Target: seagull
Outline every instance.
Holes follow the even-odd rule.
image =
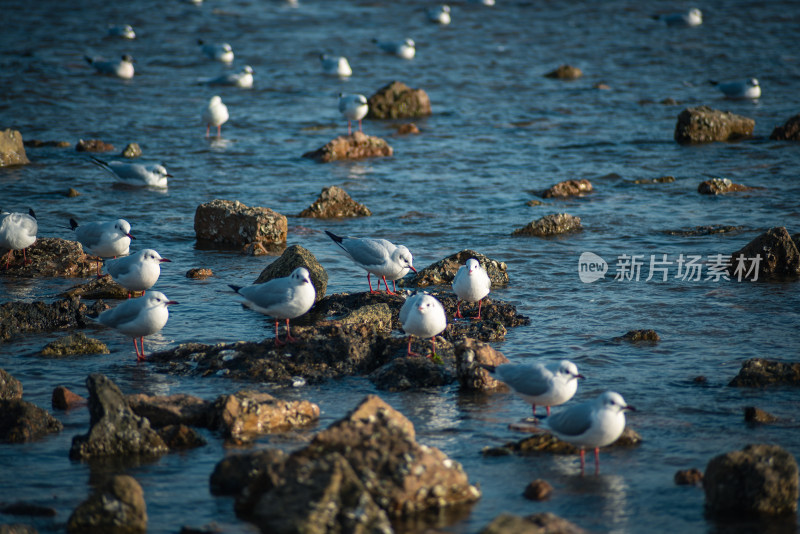
[[[152,249],[144,249],[132,255],[106,262],[106,270],[114,280],[129,291],[129,299],[131,291],[145,291],[153,286],[159,278],[161,270],[160,265],[164,262],[171,262],[171,260],[161,257],[159,253]]]
[[[162,293],[158,291],[151,291],[150,293],[141,297],[127,300],[112,309],[102,312],[98,317],[98,321],[102,324],[110,327],[133,339],[138,361],[145,360],[143,337],[159,332],[167,323],[169,315],[168,306],[179,303],[170,300]],[[141,352],[137,342],[137,337],[141,342]]]
[[[342,56],[329,56],[325,54],[320,54],[319,58],[321,63],[322,69],[325,74],[334,75],[342,77],[348,77],[352,75],[352,70],[346,57]]]
[[[441,25],[448,25],[451,23],[450,8],[448,5],[442,5],[427,9],[427,14],[428,18],[431,22],[440,24]]]
[[[384,51],[390,54],[396,55],[405,59],[412,59],[415,55],[415,44],[413,40],[409,38],[407,38],[400,42],[388,41],[380,41],[373,38],[373,42]]]
[[[432,343],[432,356],[435,356],[435,336],[444,331],[447,325],[445,312],[441,303],[433,296],[423,293],[415,293],[406,299],[399,313],[399,319],[405,332],[411,336],[423,338],[431,337]],[[407,353],[410,356],[421,356],[411,351],[411,337],[409,337]]]
[[[134,75],[134,68],[133,64],[134,60],[130,55],[126,54],[121,57],[121,60],[115,61],[111,60],[107,61],[99,57],[92,58],[88,56],[84,56],[87,62],[96,69],[99,74],[113,75],[125,79],[131,79]]]
[[[0,213],[0,248],[5,249],[9,249],[6,266],[6,271],[9,268],[10,262],[13,257],[14,250],[23,250],[24,264],[28,264],[25,251],[29,247],[36,241],[36,236],[38,229],[38,225],[35,213],[30,208],[28,214],[12,212],[4,212]]]
[[[127,24],[122,25],[109,25],[108,32],[108,36],[119,37],[131,40],[135,39],[136,35],[132,27]]]
[[[585,447],[594,448],[595,458],[595,472],[599,473],[599,448],[610,444],[617,440],[624,430],[626,422],[624,413],[626,410],[635,411],[634,407],[627,404],[621,395],[615,392],[607,391],[593,400],[572,406],[548,418],[540,426],[550,431],[559,439],[580,447],[581,470],[582,474],[585,466]]]
[[[244,305],[258,312],[275,318],[275,345],[279,346],[297,340],[291,336],[289,321],[306,313],[314,303],[316,294],[309,272],[305,267],[297,267],[288,277],[276,278],[263,283],[245,287],[230,285],[233,290],[245,299]],[[286,319],[287,336],[285,342],[279,339],[278,331],[279,319]]]
[[[127,256],[129,252],[130,241],[135,238],[130,234],[131,226],[126,220],[122,219],[105,222],[95,222],[79,225],[74,219],[70,219],[70,227],[75,233],[77,239],[86,251],[93,255],[103,258],[115,258],[119,256]],[[100,277],[100,262],[97,262],[97,276]]]
[[[710,79],[709,83],[716,86],[727,98],[736,99],[758,99],[761,95],[761,89],[758,81],[755,77],[744,81],[738,81],[723,83],[719,83]]]
[[[142,164],[134,163],[126,163],[114,161],[110,162],[106,162],[93,156],[90,156],[93,163],[114,176],[119,180],[131,186],[147,186],[159,188],[167,188],[167,177],[173,177],[167,171],[164,166],[157,164],[146,166]]]
[[[576,392],[578,385],[578,379],[586,378],[578,372],[577,365],[567,360],[562,360],[546,366],[540,363],[507,363],[496,366],[481,364],[483,368],[489,371],[496,378],[510,387],[523,398],[532,404],[534,419],[536,414],[536,404],[545,405],[548,417],[550,416],[550,407],[560,405],[570,400]]]
[[[245,65],[242,71],[243,72],[227,74],[209,80],[204,83],[211,85],[219,85],[234,86],[242,88],[252,88],[254,80],[253,77],[254,70],[251,66]]]
[[[231,45],[227,43],[205,43],[202,39],[198,39],[197,42],[200,47],[202,53],[211,59],[228,64],[232,63],[234,59],[234,54]]]
[[[655,15],[653,18],[657,20],[663,20],[667,26],[676,26],[695,27],[701,25],[703,21],[701,9],[696,8],[692,8],[684,13],[676,13],[664,15]]]
[[[368,111],[368,105],[366,97],[360,94],[349,94],[339,93],[339,111],[348,119],[348,135],[351,135],[351,121],[358,121],[359,127],[359,131],[363,131],[361,121],[366,115]]]
[[[479,302],[479,307],[478,314],[474,319],[479,320],[483,298],[489,294],[491,286],[491,281],[486,271],[480,264],[476,258],[470,258],[465,265],[460,267],[455,276],[452,285],[453,290],[458,298],[457,307],[457,311],[453,318],[463,318],[460,309],[460,305],[461,301],[474,302]]]
[[[345,237],[338,236],[326,230],[325,232],[355,264],[368,272],[368,283],[371,293],[376,293],[371,286],[370,275],[374,274],[382,278],[388,294],[395,294],[388,289],[387,277],[392,280],[396,292],[394,281],[403,277],[411,270],[416,273],[416,269],[412,266],[413,258],[409,250],[403,245],[397,246],[390,242],[383,239]],[[379,279],[378,286],[379,291],[380,285]]]
[[[229,117],[228,108],[222,101],[220,96],[213,96],[205,109],[203,109],[202,116],[203,122],[205,122],[207,126],[207,130],[206,137],[209,137],[210,126],[216,126],[218,131],[217,137],[221,137],[221,125],[228,121]]]

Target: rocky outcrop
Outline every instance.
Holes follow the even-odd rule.
[[[740,184],[733,183],[729,178],[714,178],[700,183],[698,187],[698,193],[710,195],[715,195],[752,190],[753,188]]]
[[[381,331],[388,333],[392,330],[392,311],[387,303],[378,303],[360,307],[347,313],[339,318],[338,321],[346,325],[368,324]]]
[[[217,464],[210,477],[210,490],[213,495],[238,495],[257,480],[261,479],[262,492],[264,486],[273,487],[278,485],[283,468],[288,455],[279,449],[263,449],[257,451],[233,454],[227,456]]]
[[[61,338],[46,345],[40,353],[41,356],[50,357],[58,357],[89,354],[110,354],[109,349],[105,344],[98,340],[93,338],[88,338],[84,333],[75,333]]]
[[[737,387],[761,387],[771,385],[800,385],[800,362],[793,363],[757,358],[745,360],[737,376],[727,385]]]
[[[406,390],[439,387],[452,383],[455,379],[453,372],[452,357],[453,349],[452,344],[438,340],[436,347],[436,354],[429,357],[402,357],[396,358],[371,373],[369,377],[379,390],[396,392]],[[412,344],[412,350],[420,354],[430,354],[431,347],[429,340],[415,340],[417,344]]]
[[[583,74],[581,69],[572,66],[567,64],[563,64],[554,70],[545,74],[545,77],[556,79],[567,80],[572,80],[580,78]]]
[[[114,300],[123,300],[129,298],[129,291],[116,282],[109,276],[103,276],[99,278],[95,278],[85,283],[74,286],[61,294],[62,297],[79,297],[83,299],[95,300],[99,299]],[[142,291],[135,291],[131,292],[131,297],[142,296]]]
[[[327,289],[328,275],[326,271],[310,251],[299,245],[292,245],[285,250],[279,257],[262,271],[254,283],[257,284],[263,283],[275,278],[287,277],[298,267],[305,267],[309,272],[316,294],[315,302],[320,301],[325,295]]]
[[[585,534],[586,531],[574,524],[549,512],[530,515],[526,517],[516,516],[508,513],[504,513],[496,517],[492,522],[479,532],[479,534]]]
[[[91,310],[97,311],[103,307],[96,304],[90,309],[78,299],[65,299],[50,303],[40,302],[8,302],[0,305],[0,342],[6,341],[19,334],[28,333],[53,331],[57,330],[86,327],[88,322],[87,313]]]
[[[543,191],[540,196],[543,198],[562,198],[574,196],[580,196],[593,191],[593,187],[591,183],[588,179],[581,179],[579,180],[568,180],[560,182]]]
[[[548,215],[534,221],[522,228],[516,229],[511,233],[515,236],[530,236],[545,237],[582,231],[581,219],[566,213]]]
[[[553,489],[552,485],[542,479],[536,479],[527,485],[522,495],[527,499],[535,501],[540,501],[548,499],[552,493]]]
[[[719,141],[733,141],[742,139],[752,136],[755,124],[754,120],[728,112],[723,112],[704,106],[684,109],[678,117],[674,135],[675,141],[681,144],[704,143]]]
[[[425,287],[437,285],[451,285],[458,270],[471,258],[476,258],[487,272],[491,281],[492,288],[499,288],[507,285],[509,281],[507,270],[507,265],[503,262],[491,259],[482,254],[470,249],[465,249],[426,267],[410,278],[405,278],[397,282],[400,287]]]
[[[299,214],[298,217],[311,218],[342,218],[371,216],[372,212],[365,206],[355,201],[342,189],[336,186],[330,186],[323,189],[317,200]]]
[[[182,424],[177,425],[169,425],[158,429],[158,433],[164,442],[171,451],[183,451],[204,446],[208,443],[194,428]]]
[[[154,396],[143,394],[132,394],[125,397],[127,404],[136,415],[147,419],[153,427],[159,428],[174,425],[184,425],[204,427],[208,426],[209,413],[212,403],[194,396],[186,394],[177,394],[166,396]]]
[[[420,133],[419,128],[413,123],[406,123],[399,126],[396,131],[396,135],[415,135]]]
[[[674,476],[674,481],[676,485],[696,485],[698,486],[702,485],[703,478],[703,474],[698,468],[690,468],[692,469],[680,470]]]
[[[789,118],[784,125],[775,127],[769,137],[772,140],[779,140],[800,141],[800,113],[794,116]]]
[[[426,117],[432,114],[430,100],[426,92],[421,89],[412,89],[400,81],[394,81],[380,89],[368,99],[369,110],[367,115],[367,119],[396,119]]]
[[[87,401],[82,397],[74,393],[64,386],[57,386],[53,391],[51,398],[51,404],[53,409],[66,410],[81,406],[86,405]]]
[[[143,490],[139,484],[134,478],[127,475],[115,475],[98,487],[88,499],[79,505],[70,517],[67,524],[67,534],[146,534],[148,521]]]
[[[389,157],[393,155],[393,148],[384,140],[374,136],[368,136],[359,131],[349,135],[337,137],[317,150],[304,153],[302,157],[312,159],[321,163],[345,160],[356,160],[375,157]]]
[[[562,455],[571,455],[579,453],[580,448],[560,440],[548,432],[540,432],[516,442],[510,442],[500,447],[485,447],[482,452],[485,456],[502,456],[512,454],[517,454],[522,456],[543,453],[548,453]],[[616,441],[607,447],[616,447],[627,448],[639,446],[642,440],[640,435],[634,430],[628,426]]]
[[[201,280],[213,276],[213,271],[209,268],[193,268],[186,272],[186,277],[192,279],[199,279]]]
[[[128,143],[121,153],[121,157],[122,156],[130,159],[142,156],[142,151],[138,143]]]
[[[25,151],[22,136],[20,132],[12,129],[7,129],[0,132],[0,167],[15,165],[22,165],[30,163]]]
[[[90,152],[97,153],[114,151],[115,147],[111,144],[98,139],[91,139],[87,141],[80,139],[75,146],[76,152]]]
[[[15,523],[13,524],[0,524],[0,534],[38,534],[38,530],[34,527],[29,525]]]
[[[20,399],[14,400],[0,400],[0,443],[23,443],[39,439],[51,433],[60,432],[63,428],[62,424],[45,410]]]
[[[762,409],[752,406],[744,407],[744,418],[746,422],[763,424],[775,422],[778,418]]]
[[[467,339],[455,346],[456,371],[461,390],[472,391],[508,391],[508,386],[494,378],[482,365],[496,366],[510,362],[504,355],[487,344],[473,339]]]
[[[798,506],[798,466],[794,457],[780,446],[759,444],[746,446],[743,450],[730,452],[713,458],[706,467],[703,483],[706,496],[706,510],[713,514],[723,516],[771,516],[796,513]]]
[[[773,227],[753,240],[738,251],[731,254],[729,272],[732,279],[739,279],[740,273],[742,279],[753,280],[756,272],[758,280],[778,278],[794,278],[800,275],[800,251],[785,227]],[[756,268],[754,264],[758,255],[760,257]]]
[[[22,398],[23,390],[23,386],[21,382],[12,375],[3,369],[0,369],[0,400],[19,400]]]
[[[660,337],[656,331],[651,329],[645,329],[641,330],[635,330],[629,331],[622,336],[612,339],[615,341],[624,341],[634,343],[640,343],[644,342],[649,343],[656,343],[660,341]]]
[[[690,236],[702,236],[725,233],[731,233],[743,231],[744,226],[720,225],[703,225],[681,230],[667,230],[663,233],[670,235],[689,237]]]
[[[287,236],[287,221],[286,217],[266,207],[249,207],[238,201],[216,199],[208,203],[198,206],[195,213],[194,226],[197,239],[216,244],[228,245],[243,248],[251,244],[259,244],[267,248],[285,244]]]
[[[24,265],[22,256],[11,261],[10,269],[0,272],[3,276],[14,276],[28,278],[38,278],[57,277],[64,278],[87,277],[93,275],[96,271],[96,264],[92,256],[85,254],[80,243],[57,238],[40,237],[28,248],[26,253],[29,263]]]

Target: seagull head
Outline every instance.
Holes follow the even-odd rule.
[[[143,256],[144,261],[151,262],[159,263],[166,262],[172,262],[169,259],[161,257],[159,253],[153,249],[145,249],[141,252],[142,258]]]
[[[417,309],[421,314],[425,314],[431,310],[436,308],[437,300],[432,296],[428,294],[423,294],[418,298],[417,305]]]
[[[405,46],[412,47],[412,48],[415,47],[415,42],[410,38],[406,38],[404,41]]]
[[[135,239],[135,237],[130,234],[131,226],[129,222],[123,219],[119,219],[114,223],[114,228],[124,236],[130,239]]]
[[[153,290],[148,292],[145,296],[140,298],[148,299],[146,301],[149,307],[158,307],[162,306],[166,307],[170,305],[174,305],[178,304],[178,302],[170,300],[162,293],[158,291]]]
[[[556,373],[566,377],[567,381],[575,379],[585,379],[585,377],[579,373],[577,367],[574,363],[567,360],[561,360],[557,369]]]
[[[121,58],[123,62],[133,63],[135,61],[133,57],[132,56],[128,54],[124,54]]]
[[[313,285],[311,280],[309,271],[304,267],[298,267],[291,273],[290,278],[298,285],[306,284]]]
[[[747,81],[748,85],[754,87],[758,87],[759,85],[759,83],[757,79],[756,78],[752,78]]]
[[[620,413],[627,410],[632,411],[636,411],[635,407],[627,404],[621,395],[615,392],[609,391],[602,394],[599,398],[599,400],[603,408],[610,410],[616,413]]]
[[[169,174],[166,169],[163,165],[157,165],[159,164],[152,166],[152,172],[159,175],[163,177],[173,177],[173,175]]]
[[[407,247],[401,245],[394,251],[393,256],[396,256],[396,261],[402,265],[404,269],[409,269],[416,273],[417,273],[416,269],[413,266],[413,258],[410,252]]]
[[[468,259],[465,265],[466,265],[468,273],[471,274],[476,271],[477,271],[480,266],[480,265],[479,261],[475,258],[472,258]]]

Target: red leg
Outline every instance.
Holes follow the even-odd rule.
[[[278,331],[279,326],[279,322],[276,318],[275,325],[275,345],[277,346],[281,346],[285,344],[285,342],[281,341],[279,338],[279,329]]]
[[[8,270],[10,265],[10,262],[13,257],[13,250],[9,250],[7,257],[6,270]]]
[[[396,292],[397,291],[396,286],[395,280],[393,280],[393,290]]]
[[[351,135],[351,122],[348,118],[348,136]]]
[[[594,450],[595,458],[595,474],[599,474],[599,448],[596,447]]]
[[[585,473],[584,472],[585,464],[585,451],[582,447],[580,451],[581,470],[581,474]]]
[[[550,415],[550,406],[546,406],[546,410],[548,418]]]
[[[391,294],[393,295],[396,294],[388,289],[388,284],[384,275],[382,278],[385,286],[386,292],[387,294]]]
[[[535,419],[536,413],[536,404],[532,404],[532,410],[534,419]]]
[[[293,342],[297,341],[297,339],[291,336],[290,329],[289,319],[287,317],[286,321],[287,335],[287,343],[289,342]]]
[[[435,347],[435,336],[433,336],[431,342],[432,340],[432,352],[431,356],[428,357],[431,358],[432,358],[436,356]]]
[[[374,291],[371,286],[371,282],[370,275],[371,273],[368,272],[368,282],[370,293],[376,293],[380,291]],[[380,287],[380,281],[379,279],[378,286],[378,290]]]
[[[472,319],[479,320],[481,319],[481,314],[482,298],[479,302],[479,308],[478,315]]]
[[[23,249],[24,265],[28,265],[28,264],[33,262],[28,260],[27,261],[26,253],[26,249]]]
[[[463,316],[460,311],[460,306],[461,300],[458,300],[457,303],[457,310],[455,314],[454,315],[454,319],[463,318]]]
[[[362,122],[360,118],[358,121],[359,125],[359,131],[362,132],[363,132],[362,126]]]
[[[409,337],[408,348],[407,352],[408,356],[418,356],[416,357],[422,356],[419,354],[411,351],[411,345],[412,339],[410,335]]]
[[[207,124],[207,127],[206,138],[208,138],[210,133],[210,124]]]
[[[100,261],[98,261],[97,264],[97,278],[101,278],[102,277],[100,267]]]
[[[217,137],[221,137],[221,125],[219,125],[217,126],[218,130],[218,134]]]

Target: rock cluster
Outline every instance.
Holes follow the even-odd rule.
[[[581,179],[579,180],[568,180],[560,182],[543,191],[540,196],[543,198],[563,198],[573,196],[580,196],[593,191],[593,187],[591,183],[588,179]]]
[[[52,357],[60,357],[73,355],[94,354],[109,354],[108,346],[98,340],[92,338],[88,338],[85,334],[79,332],[61,338],[46,345],[40,353],[41,356]]]
[[[0,343],[6,341],[19,334],[60,330],[85,327],[88,321],[87,313],[91,310],[77,298],[60,300],[49,303],[40,301],[32,302],[8,302],[0,305]],[[98,309],[97,302],[94,309]]]
[[[789,118],[783,126],[775,127],[770,135],[770,140],[781,140],[800,141],[800,113]]]
[[[393,149],[386,141],[378,137],[365,135],[360,130],[346,136],[340,136],[332,140],[319,149],[305,153],[302,157],[312,159],[321,163],[345,160],[355,160],[376,157],[389,157],[393,155]]]
[[[675,141],[681,144],[700,143],[705,143],[717,141],[734,141],[752,136],[755,124],[754,120],[728,112],[724,112],[704,106],[685,109],[679,114],[674,134]]]
[[[0,167],[15,165],[22,165],[30,163],[25,151],[22,136],[19,131],[9,129],[0,132]]]
[[[754,358],[744,361],[739,372],[731,381],[728,385],[736,387],[761,387],[769,385],[783,384],[790,385],[800,385],[800,363],[796,362],[794,363],[763,359],[759,358]]]
[[[400,81],[393,81],[380,89],[368,99],[369,110],[367,115],[368,119],[396,119],[424,117],[432,114],[430,100],[426,92],[421,89],[412,89]]]
[[[753,188],[740,184],[733,183],[729,178],[714,178],[712,179],[701,182],[698,187],[698,193],[702,194],[715,195],[723,194],[733,192],[749,191]]]
[[[464,265],[471,258],[476,258],[487,272],[493,288],[499,288],[507,285],[509,281],[506,264],[488,257],[471,249],[466,249],[449,256],[421,270],[410,278],[403,279],[397,283],[402,287],[425,287],[439,285],[450,285],[460,267]]]
[[[651,329],[644,329],[642,330],[632,330],[620,337],[614,338],[614,341],[625,341],[633,343],[649,342],[654,343],[660,341],[660,337],[657,332]]]
[[[577,454],[580,448],[560,440],[548,432],[542,432],[515,442],[510,442],[500,447],[487,447],[482,451],[485,456],[503,456],[511,454],[526,455],[545,453],[568,455]],[[607,447],[619,447],[628,448],[640,445],[642,440],[641,436],[634,430],[628,426],[617,440]]]
[[[318,199],[310,206],[301,212],[297,217],[320,218],[337,218],[354,217],[371,216],[372,212],[365,206],[355,201],[342,189],[336,186],[331,186],[323,189]]]
[[[566,213],[555,214],[547,215],[532,222],[522,228],[517,229],[512,232],[512,235],[519,236],[529,236],[546,237],[556,235],[582,231],[581,219]]]
[[[197,207],[194,220],[194,227],[197,239],[212,243],[242,247],[252,244],[258,244],[265,246],[283,245],[286,241],[288,225],[286,217],[266,207],[249,207],[238,201],[216,199]]]
[[[773,227],[757,237],[741,249],[731,254],[729,272],[732,278],[738,278],[737,268],[744,274],[751,273],[742,277],[752,281],[755,268],[754,264],[756,256],[760,256],[757,270],[758,280],[769,279],[794,278],[800,276],[800,252],[796,243],[785,227]],[[742,262],[738,261],[741,256]]]
[[[563,64],[554,70],[545,74],[545,77],[556,79],[567,80],[572,80],[580,78],[583,74],[581,69],[572,66],[567,64]]]
[[[13,260],[9,269],[2,272],[3,275],[30,278],[61,277],[65,278],[84,277],[91,276],[96,270],[96,265],[92,257],[85,254],[81,245],[76,241],[70,241],[59,238],[40,237],[27,251],[28,264],[24,266],[22,256]]]
[[[260,274],[254,283],[257,284],[263,283],[275,278],[284,277],[288,276],[298,267],[305,267],[309,271],[313,286],[316,292],[316,297],[315,301],[320,301],[325,295],[327,289],[328,277],[327,271],[322,266],[311,252],[299,245],[292,245],[285,250],[280,257],[265,268]]]
[[[115,146],[98,139],[91,139],[87,141],[80,139],[75,146],[77,152],[92,152],[96,153],[103,152],[107,152],[115,150]]]
[[[78,506],[69,519],[66,530],[70,534],[100,533],[117,534],[146,534],[148,520],[143,490],[139,484],[134,478],[127,475],[115,475],[99,486],[89,498]]]

